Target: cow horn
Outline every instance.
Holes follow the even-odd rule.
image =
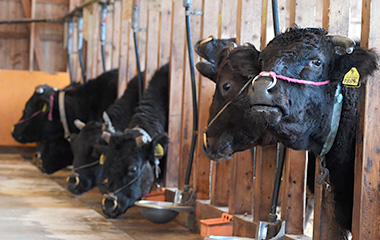
[[[45,91],[45,90],[42,86],[38,86],[38,88],[37,86],[35,91],[37,94],[41,94],[42,95]]]
[[[115,130],[112,124],[112,122],[108,114],[104,111],[103,114],[103,119],[106,124],[107,124],[108,128],[107,130],[111,132],[111,133],[115,133]]]
[[[237,47],[237,44],[235,42],[231,42],[230,44],[229,42],[228,49],[228,53],[230,53],[233,49]]]
[[[107,145],[110,141],[111,135],[111,133],[104,131],[102,132],[102,136],[101,136],[103,140],[107,142]]]
[[[78,119],[77,118],[74,122],[74,125],[80,130],[81,130],[87,125],[85,123]]]
[[[137,146],[144,144],[150,141],[148,139],[146,136],[142,135],[141,135],[137,137],[136,137],[135,141],[136,141]]]
[[[353,51],[356,44],[351,38],[345,36],[339,35],[333,35],[331,36],[330,36],[332,40],[333,44],[339,46],[344,47],[347,54],[351,54]]]

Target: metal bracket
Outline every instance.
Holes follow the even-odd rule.
[[[187,10],[186,12],[185,10],[185,15],[188,15],[186,16],[191,15],[203,15],[203,11],[197,11]]]
[[[265,240],[267,236],[268,224],[267,222],[259,222],[256,233],[255,240]],[[277,235],[272,238],[269,239],[271,240],[278,240],[282,239],[285,235],[285,228],[286,222],[284,221],[282,221],[280,230],[279,231],[277,234]]]

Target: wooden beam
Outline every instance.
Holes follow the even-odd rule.
[[[128,7],[131,8],[132,3],[125,0],[115,1],[115,11],[121,12],[121,17],[118,24],[115,17],[115,24],[119,26],[117,28],[116,25],[114,29],[116,33],[119,28],[120,34],[114,33],[114,38],[119,37],[119,42],[120,46],[117,49],[119,50],[119,54],[114,54],[119,56],[118,67],[119,65],[119,72],[118,93],[118,97],[122,96],[125,90],[130,79],[128,75],[128,72],[130,69],[128,62],[129,53],[128,49],[131,30],[131,20],[129,15],[128,17],[128,11],[123,10]],[[114,61],[112,65],[117,65]],[[119,15],[118,13],[115,13],[115,16]],[[114,40],[115,45],[117,40]]]
[[[333,193],[327,190],[324,184],[319,185],[315,180],[314,195],[314,201],[313,238],[315,240],[340,239],[340,229],[336,221],[334,210],[334,204],[333,206],[334,199]],[[317,159],[316,164],[315,172],[316,180],[318,175],[319,175],[321,171],[319,167],[319,163],[320,159]]]
[[[31,23],[30,26],[30,34],[29,53],[29,71],[31,71],[33,70],[34,62],[34,58],[35,40],[35,23]],[[35,18],[35,10],[36,2],[35,0],[31,0],[31,4],[30,8],[31,18]]]
[[[194,163],[194,188],[197,190],[197,199],[209,199],[209,193],[210,159],[207,158],[203,152],[202,147],[203,137],[201,133],[207,124],[212,97],[215,87],[215,83],[205,77],[201,77],[199,81],[198,96],[198,125],[197,154]],[[201,24],[201,31],[202,38],[206,38],[211,35],[218,36],[219,1],[204,1],[203,9],[203,13]]]
[[[346,4],[339,3],[338,1],[329,1],[324,4],[329,4],[328,6],[324,6],[324,8],[328,7],[329,11],[328,14],[328,18],[327,17],[323,17],[323,21],[324,20],[328,19],[328,28],[330,34],[339,34],[347,36],[348,34],[350,19],[350,10],[351,4],[348,3]],[[326,10],[324,9],[324,14]]]
[[[180,104],[182,100],[183,78],[183,73],[185,53],[185,24],[183,19],[185,19],[185,12],[182,5],[182,2],[178,1],[173,1],[173,18],[171,36],[170,66],[170,77],[169,110],[169,118],[168,133],[170,140],[167,156],[167,172],[171,174],[166,174],[166,187],[178,187],[179,163],[180,155],[179,157],[180,143],[180,134],[181,122],[182,104]]]
[[[232,160],[228,160],[219,162],[212,162],[211,185],[211,204],[217,206],[228,206],[230,197],[230,175],[231,164],[234,160],[230,159]]]
[[[380,233],[380,197],[379,193],[380,189],[380,178],[379,174],[380,164],[380,144],[379,125],[380,113],[378,105],[380,101],[380,72],[376,70],[376,73],[368,78],[366,84],[361,86],[359,90],[359,102],[358,107],[359,125],[357,129],[356,142],[356,159],[353,220],[352,231],[352,236],[354,240],[375,239],[379,239]],[[377,1],[363,0],[363,11],[368,12],[371,14],[362,16],[363,20],[362,23],[369,25],[363,27],[362,33],[368,41],[367,43],[369,48],[379,48],[380,44],[378,22],[380,21],[380,17],[377,11],[380,7],[380,3]]]
[[[113,24],[112,41],[112,55],[111,68],[119,68],[119,72],[120,71],[119,64],[120,58],[120,54],[126,54],[120,51],[121,45],[121,37],[122,29],[121,31],[122,21],[122,0],[115,0],[113,4]]]
[[[306,182],[306,168],[307,164],[306,155],[305,151],[296,151],[291,149],[287,149],[286,158],[284,168],[283,179],[282,183],[281,212],[281,219],[286,221],[286,234],[296,234],[301,235],[305,233],[303,228],[304,222]]]
[[[253,209],[254,213],[254,221],[268,221],[268,217],[270,210],[271,201],[272,197],[275,178],[277,149],[275,145],[271,146],[263,147],[257,147],[256,162],[256,167],[254,183],[254,205]]]

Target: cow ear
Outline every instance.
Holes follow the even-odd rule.
[[[344,75],[348,72],[354,67],[356,68],[360,77],[359,79],[360,83],[364,83],[366,77],[372,74],[378,68],[379,60],[379,55],[373,50],[360,47],[355,47],[353,52],[351,54],[347,54],[340,56],[336,62],[336,68],[334,68],[335,74],[340,72],[341,76],[336,76],[341,79],[342,79]],[[339,71],[336,70],[339,69]]]
[[[248,43],[247,47],[237,48],[233,51],[231,51],[227,58],[227,60],[232,68],[244,76],[248,76],[252,75],[254,76],[260,73],[261,69],[259,62],[259,56],[260,52],[252,45]]]
[[[95,157],[100,157],[101,155],[105,155],[107,153],[108,147],[107,145],[98,144],[94,144],[93,147],[92,156]]]
[[[203,61],[196,63],[196,67],[200,74],[209,79],[213,81],[214,82],[216,82],[216,78],[217,74],[216,72],[215,65],[211,63],[207,62],[201,62]]]
[[[150,155],[145,157],[154,163],[155,159],[160,159],[164,157],[167,151],[167,147],[169,142],[169,139],[166,133],[161,133],[152,139],[152,141],[147,144],[144,145],[144,152]]]

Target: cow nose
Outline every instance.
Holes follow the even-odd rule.
[[[74,172],[73,172],[67,177],[66,182],[67,186],[70,192],[75,193],[80,183],[80,178],[78,173]]]
[[[109,216],[112,216],[112,213],[116,210],[118,205],[117,201],[117,197],[112,193],[108,193],[110,194],[105,194],[103,195],[102,204],[102,208],[104,213]]]
[[[271,101],[273,97],[276,92],[277,84],[277,79],[275,76],[271,76],[265,75],[266,76],[261,76],[256,78],[252,81],[252,85],[253,86],[248,89],[248,96],[253,104],[264,104]]]

